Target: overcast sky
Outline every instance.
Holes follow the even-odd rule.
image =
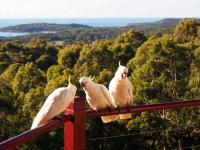
[[[168,17],[200,17],[200,0],[1,0],[0,18],[121,18],[125,17],[129,18],[148,17],[161,17],[159,18]]]

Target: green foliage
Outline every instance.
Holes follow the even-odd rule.
[[[23,102],[22,111],[27,117],[28,115],[30,119],[30,123],[33,120],[37,113],[39,111],[43,104],[45,99],[44,92],[44,88],[39,86],[38,86],[34,89],[30,89],[28,93],[26,94]]]
[[[44,72],[40,70],[37,66],[32,63],[28,63],[23,66],[20,67],[16,74],[15,78],[13,79],[13,83],[12,87],[15,94],[18,95],[21,93],[25,93],[29,91],[30,89],[35,88],[38,86],[44,86],[46,81]]]
[[[21,64],[16,63],[14,64],[9,65],[9,67],[0,75],[0,79],[4,81],[5,83],[11,87],[12,85],[13,80],[17,72],[21,65],[22,67],[22,64]]]
[[[52,65],[55,63],[54,59],[51,57],[47,55],[43,55],[39,57],[36,61],[37,66],[41,69],[45,71]]]
[[[156,103],[168,101],[172,101],[190,98],[194,98],[196,92],[196,98],[199,98],[198,91],[198,82],[194,82],[194,78],[198,80],[197,74],[199,74],[198,66],[196,58],[198,49],[194,50],[196,46],[199,47],[198,45],[184,44],[177,43],[176,38],[174,41],[172,36],[164,36],[160,38],[150,38],[142,45],[138,49],[136,53],[134,58],[129,61],[128,65],[132,72],[130,78],[131,82],[132,80],[133,88],[134,102],[139,104],[148,103]],[[199,111],[183,110],[174,111],[167,111],[152,113],[144,113],[138,114],[129,122],[128,127],[131,131],[133,127],[134,128],[138,128],[142,131],[153,130],[163,130],[155,135],[151,135],[151,139],[145,141],[145,145],[150,146],[150,145],[156,148],[160,148],[165,147],[170,149],[169,145],[173,145],[174,148],[178,136],[179,138],[179,146],[185,143],[188,139],[188,134],[193,134],[193,137],[190,135],[190,138],[196,138],[196,131],[192,130],[188,133],[188,128],[196,124],[196,117],[193,116],[199,116]],[[178,128],[179,132],[173,134],[173,129],[175,129]],[[157,138],[152,140],[152,136]],[[193,91],[194,95],[192,94],[191,90]],[[194,55],[195,59],[192,59]],[[190,75],[190,79],[188,78]]]
[[[12,93],[13,95],[12,90],[9,86],[8,87],[4,81],[0,80],[0,88],[1,86],[0,91],[0,110],[4,108],[9,111],[10,111],[9,108],[12,107],[12,102],[13,98]]]
[[[163,36],[162,38],[156,39],[150,39],[141,46],[138,50],[134,58],[129,61],[129,68],[133,71],[131,77],[131,81],[133,82],[134,90],[135,91],[134,95],[138,96],[142,99],[161,99],[159,100],[166,99],[174,100],[184,98],[184,92],[188,89],[184,88],[187,84],[187,78],[189,74],[189,67],[192,59],[187,56],[188,50],[183,47],[178,46],[172,39],[171,37],[167,36]]]
[[[58,65],[54,65],[48,68],[50,69],[47,70],[47,74],[46,78],[47,76],[47,81],[51,81],[49,80],[54,79],[60,75],[63,75],[63,70],[65,69],[64,66]]]
[[[60,50],[58,54],[58,64],[61,65],[62,65],[69,68],[73,68],[76,63],[76,62],[79,57],[80,52],[82,49],[83,44],[79,43],[81,44],[73,44],[69,46],[68,46],[65,48]]]
[[[182,42],[182,43],[186,42],[193,41],[197,38],[199,34],[198,31],[199,33],[200,23],[195,19],[190,19],[186,20],[181,20],[177,26],[176,25],[174,36],[175,34],[175,38],[178,42]]]
[[[75,66],[75,72],[81,76],[85,76],[96,75],[105,68],[105,69],[112,68],[114,63],[114,59],[113,58],[112,53],[109,49],[109,47],[111,44],[110,42],[104,41],[97,41],[90,44],[86,44],[84,45],[82,50],[80,53],[80,57],[79,57]]]
[[[1,62],[10,62],[10,58],[6,53],[2,52],[0,54],[0,58]]]
[[[6,70],[9,65],[7,62],[0,62],[0,73],[2,73]]]
[[[113,79],[114,74],[111,70],[105,69],[103,69],[99,74],[99,76],[94,79],[95,82],[105,85],[107,88],[109,86],[109,82],[106,81],[111,81],[112,77]]]
[[[64,87],[68,85],[68,80],[69,76],[72,76],[73,74],[72,69],[68,68],[66,68],[63,66],[57,65],[53,65],[55,66],[51,66],[48,70],[47,73],[47,77],[48,83],[46,85],[45,91],[45,95],[47,96],[54,90],[59,87]],[[73,81],[73,77],[71,80]]]
[[[2,59],[0,61],[4,61],[3,60],[9,63],[24,63],[28,60],[27,59],[24,54],[24,49],[22,45],[20,43],[16,42],[8,42],[4,43],[2,46],[1,44],[0,50],[1,54],[0,52],[0,56]]]
[[[144,34],[135,30],[129,30],[129,31],[121,35],[116,39],[114,44],[111,46],[111,50],[112,50],[114,55],[116,59],[117,60],[121,60],[122,64],[126,64],[128,60],[134,56],[138,47],[140,47],[141,44],[145,42],[147,38],[146,38]]]
[[[194,60],[191,64],[190,69],[190,74],[188,86],[190,87],[191,91],[190,90],[190,95],[193,95],[190,97],[195,98],[199,98],[200,96],[200,47],[198,48],[194,51],[194,55],[195,59]]]

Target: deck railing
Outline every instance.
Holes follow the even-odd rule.
[[[85,127],[87,119],[100,116],[107,115],[121,114],[128,113],[148,111],[153,111],[169,109],[179,109],[185,107],[187,107],[200,106],[200,100],[186,100],[182,101],[170,102],[156,104],[152,104],[148,105],[148,104],[143,105],[131,106],[127,108],[113,109],[109,110],[107,109],[99,111],[94,111],[92,110],[86,111],[85,106],[85,99],[77,97],[74,100],[66,110],[64,115],[63,115],[58,118],[52,120],[43,126],[40,127],[23,133],[15,137],[9,139],[0,143],[0,150],[8,150],[25,143],[43,134],[47,133],[56,128],[64,124],[64,149],[67,150],[85,150],[86,144]]]

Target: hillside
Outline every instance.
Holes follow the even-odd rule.
[[[127,30],[133,29],[138,30],[144,33],[148,37],[155,35],[159,37],[160,37],[164,34],[169,34],[173,33],[175,25],[177,24],[180,19],[178,18],[166,18],[168,19],[163,19],[159,21],[148,23],[131,23],[127,25],[124,27],[91,27],[86,25],[76,24],[53,24],[41,23],[27,24],[15,26],[12,26],[0,29],[0,31],[9,32],[26,32],[35,33],[33,34],[28,34],[26,35],[9,38],[9,41],[16,40],[24,42],[29,42],[32,38],[39,37],[50,42],[61,42],[66,44],[83,41],[86,42],[91,42],[96,40],[107,39],[112,40],[124,32],[129,31]]]
[[[162,25],[172,26],[177,25],[180,20],[184,19],[184,18],[164,18],[166,19],[162,19],[160,20],[155,22],[143,23],[131,23],[127,24],[127,27],[132,27],[135,26],[133,27],[142,26],[152,26],[157,25],[164,26]],[[197,21],[200,21],[199,17],[198,19],[197,17]],[[186,19],[188,18],[185,18],[185,20]]]
[[[160,25],[171,25],[169,26],[174,25],[175,25],[182,19],[176,18],[164,18],[166,19],[162,19],[160,20],[155,22],[141,23],[131,23],[127,24],[127,27],[139,26],[143,26],[141,25],[145,26]]]
[[[178,22],[182,19],[178,18],[165,18],[167,19],[163,19],[159,21],[154,22],[153,24],[157,24],[168,25],[174,25],[178,24]]]
[[[122,27],[104,27],[84,28],[69,28],[65,30],[55,32],[55,31],[46,32],[40,31],[42,32],[36,32],[33,34],[29,34],[15,37],[9,38],[9,41],[16,40],[24,42],[27,42],[31,40],[32,38],[39,37],[46,40],[51,42],[56,41],[62,41],[66,43],[72,43],[80,41],[91,42],[96,40],[107,39],[105,40],[111,39],[112,40],[124,32],[125,32],[131,29],[135,29],[145,33],[145,35],[149,37],[150,36],[155,35],[160,36],[166,33],[172,33],[173,29],[174,26],[170,26],[164,25],[166,26],[157,25],[153,25],[151,26],[142,26]]]
[[[92,28],[86,25],[76,24],[57,24],[41,23],[32,23],[30,24],[24,24],[20,25],[12,26],[1,28],[0,29],[1,32],[41,32],[50,31],[55,32],[62,31],[67,29],[76,28]]]

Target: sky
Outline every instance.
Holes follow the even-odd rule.
[[[0,18],[136,18],[157,17],[161,18],[172,17],[174,18],[179,17],[200,17],[200,0],[1,0]]]

